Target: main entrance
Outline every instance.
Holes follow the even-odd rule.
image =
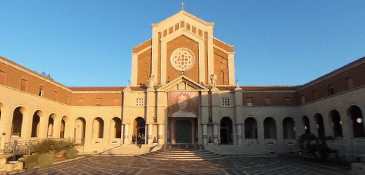
[[[193,144],[198,141],[197,134],[197,119],[195,118],[169,118],[168,123],[168,128],[167,143],[174,144]]]
[[[187,120],[178,120],[176,123],[177,128],[176,129],[176,143],[191,143],[191,123]]]

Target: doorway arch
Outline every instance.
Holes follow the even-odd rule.
[[[134,121],[134,126],[133,133],[136,137],[137,139],[139,134],[144,136],[144,137],[146,137],[145,134],[146,129],[145,128],[146,124],[145,119],[144,119],[141,117],[137,117]],[[144,139],[145,141],[146,139],[144,138]],[[142,144],[144,144],[143,142]]]
[[[177,120],[176,123],[176,143],[191,143],[191,125],[192,125],[190,121],[186,120]]]
[[[232,124],[232,120],[228,117],[223,117],[220,122],[220,134],[221,144],[233,144],[233,139]]]

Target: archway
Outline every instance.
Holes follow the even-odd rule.
[[[48,138],[52,138],[53,137],[53,133],[54,123],[55,114],[51,114],[49,117],[48,122],[48,127],[47,134]]]
[[[347,111],[347,116],[350,117],[350,118],[352,122],[353,136],[356,137],[365,137],[364,128],[363,120],[362,115],[361,109],[358,106],[354,105],[350,107],[349,107]]]
[[[295,139],[295,126],[294,121],[291,117],[288,117],[284,118],[282,125],[283,125],[283,135],[284,139]]]
[[[68,120],[67,116],[63,116],[62,120],[61,121],[60,136],[60,138],[65,138],[65,131],[66,127],[65,129],[67,118]]]
[[[17,107],[14,111],[13,115],[12,128],[12,134],[13,138],[14,136],[21,137],[22,124],[23,118],[23,113],[25,109],[22,107]]]
[[[102,118],[98,117],[94,119],[93,122],[93,138],[103,138],[104,130],[104,122]]]
[[[325,132],[324,128],[323,119],[322,115],[320,113],[316,113],[314,116],[314,120],[315,120],[317,124],[318,136],[319,137],[325,137]]]
[[[190,121],[186,120],[177,120],[176,123],[176,143],[191,143],[191,125]]]
[[[75,125],[75,133],[74,131],[75,135],[74,137],[75,139],[75,143],[84,143],[85,139],[85,134],[86,124],[86,120],[82,117],[80,117],[76,120]]]
[[[245,138],[253,139],[257,139],[258,138],[257,131],[257,123],[256,119],[252,117],[248,117],[244,122],[245,136]]]
[[[336,110],[332,110],[331,112],[330,110],[329,117],[331,122],[332,120],[333,133],[334,137],[343,137],[342,128],[342,124],[340,123],[342,123],[340,115],[338,111]]]
[[[40,117],[42,114],[43,113],[39,110],[35,112],[33,116],[32,125],[31,137],[37,137],[39,136],[40,122]]]
[[[228,117],[223,117],[220,122],[220,134],[221,144],[233,144],[233,139],[232,124],[232,120]]]
[[[136,137],[137,139],[139,134],[140,135],[144,137],[144,140],[146,140],[145,137],[145,127],[146,123],[144,119],[140,117],[137,117],[134,122],[134,128],[133,133]],[[143,142],[142,144],[144,144]]]
[[[305,133],[308,134],[310,133],[310,125],[309,120],[307,116],[303,116],[302,118],[303,126],[304,124]]]
[[[114,117],[111,121],[111,138],[121,138],[121,119],[117,117]]]
[[[276,139],[276,127],[275,120],[271,117],[269,117],[264,120],[264,138],[267,139]]]

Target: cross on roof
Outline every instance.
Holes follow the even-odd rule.
[[[180,5],[182,8],[183,11],[184,9],[184,7],[185,5],[183,1]]]

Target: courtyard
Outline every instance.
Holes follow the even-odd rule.
[[[295,155],[287,156],[228,156],[224,158],[216,160],[176,161],[178,160],[158,160],[146,159],[142,156],[87,156],[84,158],[69,162],[59,164],[46,168],[31,170],[19,173],[17,174],[92,174],[102,174],[106,175],[123,174],[141,174],[139,175],[148,174],[231,174],[238,175],[285,174],[293,174],[313,175],[318,174],[322,175],[349,174],[350,169],[350,165],[336,161],[319,162],[312,158]]]

